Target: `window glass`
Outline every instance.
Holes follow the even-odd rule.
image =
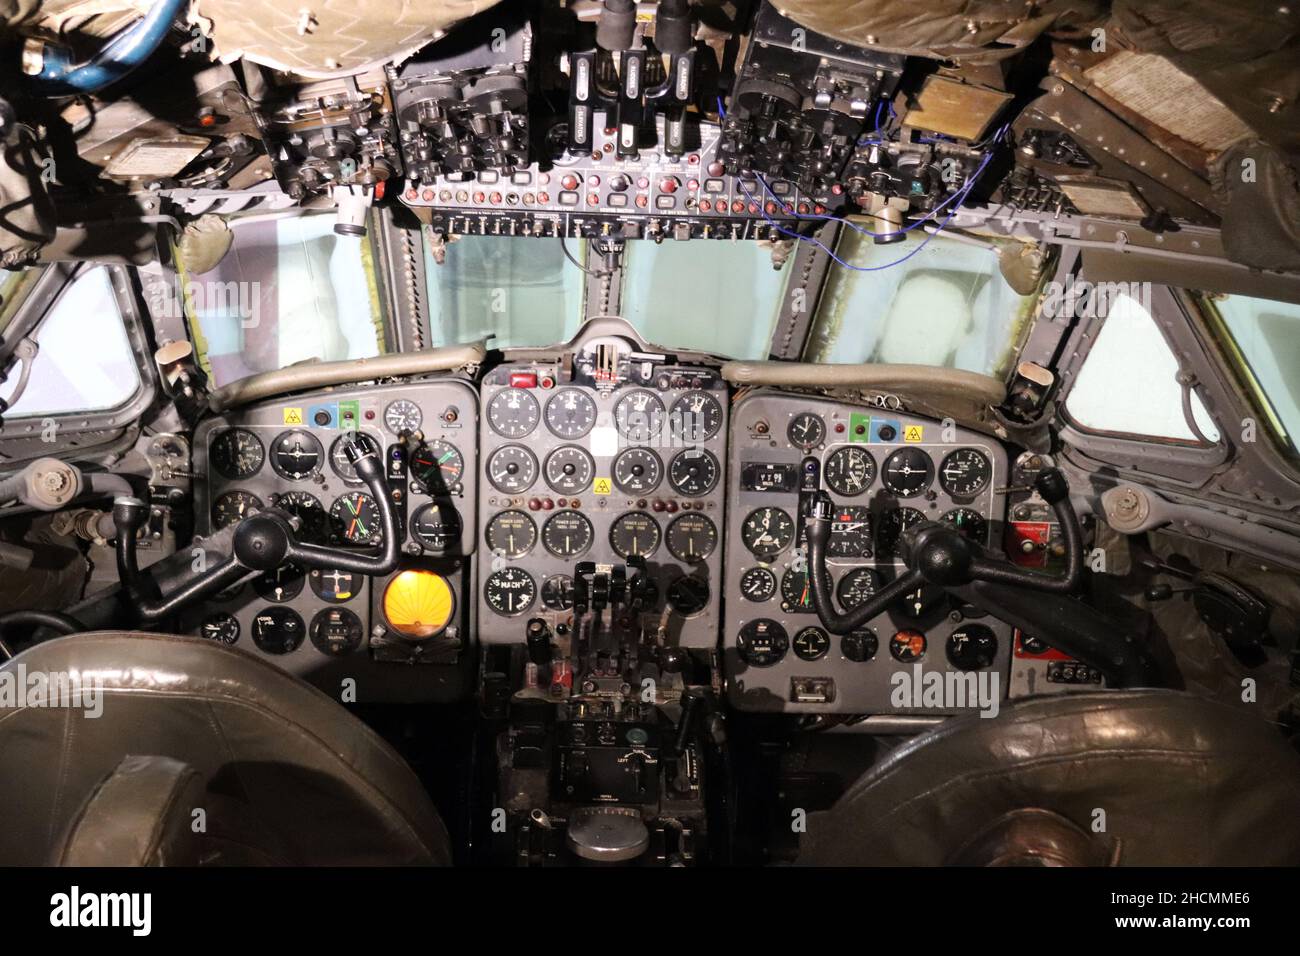
[[[487,236],[463,236],[447,244],[444,262],[437,265],[426,243],[425,261],[433,346],[473,342],[492,336],[491,346],[497,348],[548,346],[570,340],[581,321],[585,274],[565,257],[559,240]],[[581,262],[584,243],[571,242],[568,250]]]
[[[81,273],[62,292],[34,335],[39,348],[27,387],[7,416],[20,417],[110,410],[128,401],[140,387],[140,373],[126,331],[107,267],[100,266]],[[8,400],[20,380],[20,366],[14,365],[8,381],[0,385],[0,396]]]
[[[383,351],[383,322],[375,280],[374,262],[368,239],[334,234],[334,216],[322,215],[232,222],[234,241],[227,255],[211,271],[186,277],[187,307],[194,321],[200,359],[217,387],[253,374],[282,368],[309,359],[328,361],[373,357]]]
[[[846,228],[836,248],[836,256],[860,271],[832,263],[804,359],[811,362],[913,364],[959,369],[1001,377],[1009,370],[1036,302],[1036,296],[1019,296],[1002,277],[994,250],[941,236],[927,242],[919,229],[902,242],[880,245],[855,230]]]
[[[1211,304],[1220,318],[1250,385],[1271,417],[1274,429],[1294,453],[1300,452],[1300,305],[1237,295],[1213,296]]]
[[[1105,319],[1067,398],[1066,408],[1073,421],[1086,430],[1200,443],[1184,417],[1181,387],[1176,378],[1179,369],[1177,360],[1146,306],[1130,295],[1123,293],[1109,297]],[[1193,414],[1201,431],[1212,443],[1218,441],[1220,433],[1198,395],[1192,394]]]
[[[772,266],[771,246],[765,242],[712,240],[654,242],[639,240],[626,243],[623,301],[623,316],[651,343],[665,347],[686,348],[738,359],[767,359],[772,331],[780,312],[781,299],[791,267],[789,259],[779,271]]]

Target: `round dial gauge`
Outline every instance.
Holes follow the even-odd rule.
[[[265,608],[254,617],[251,627],[251,633],[255,644],[263,652],[276,655],[290,653],[300,646],[306,635],[306,627],[301,616],[286,606],[271,606]]]
[[[289,480],[300,480],[308,478],[317,473],[322,465],[324,452],[320,441],[311,433],[303,431],[290,431],[281,434],[274,439],[270,452],[271,464],[276,473]]]
[[[333,607],[320,610],[313,618],[309,629],[312,643],[319,651],[329,656],[341,656],[357,650],[364,640],[364,625],[356,613],[344,607]]]
[[[537,540],[538,534],[536,526],[530,517],[522,511],[511,510],[498,513],[489,521],[485,530],[485,541],[490,550],[512,559],[520,557],[532,550]]]
[[[842,636],[840,645],[841,653],[846,659],[856,662],[865,662],[871,660],[876,654],[878,650],[878,636],[869,628],[864,628]]]
[[[330,510],[333,539],[359,545],[376,545],[382,542],[382,526],[376,502],[370,495],[360,492],[349,492],[336,499]]]
[[[946,592],[939,585],[924,584],[919,587],[902,595],[894,604],[894,610],[906,617],[913,619],[919,619],[935,610],[946,599]]]
[[[665,413],[665,408],[661,400],[652,392],[642,389],[630,391],[619,399],[614,408],[615,420],[619,432],[628,440],[634,442],[643,442],[648,441],[661,430]]]
[[[677,454],[672,460],[669,467],[669,483],[680,494],[690,497],[697,497],[708,493],[716,486],[719,475],[719,468],[717,460],[710,451],[702,449],[687,449]]]
[[[499,391],[487,404],[487,417],[490,427],[501,436],[515,439],[524,437],[533,431],[540,419],[540,409],[536,399],[528,390],[510,387]]]
[[[345,452],[349,440],[354,440],[364,448],[379,456],[380,448],[378,441],[369,434],[361,432],[348,432],[335,439],[331,446],[330,453],[330,463],[336,474],[346,482],[357,484],[361,483],[355,468]]]
[[[345,603],[361,592],[365,578],[359,573],[334,569],[330,570],[314,569],[308,575],[309,583],[314,594],[319,598],[330,603]]]
[[[934,464],[928,453],[921,448],[905,448],[894,451],[886,460],[882,472],[882,483],[885,489],[895,496],[902,498],[914,497],[929,489],[934,477]]]
[[[718,532],[713,522],[706,516],[696,513],[687,513],[679,516],[670,523],[665,534],[665,542],[670,553],[678,560],[689,563],[703,562],[715,549],[718,542]]]
[[[416,403],[408,399],[397,399],[388,405],[384,413],[384,421],[389,430],[395,434],[401,436],[411,435],[419,431],[423,420],[421,409]]]
[[[830,537],[827,546],[827,556],[841,558],[853,558],[870,557],[872,553],[871,517],[869,509],[863,506],[839,506],[835,511],[832,517]]]
[[[661,480],[663,472],[662,460],[651,450],[640,448],[629,448],[620,453],[614,460],[612,468],[614,484],[621,490],[629,494],[645,494],[657,487]]]
[[[795,529],[793,520],[784,510],[774,507],[762,507],[750,512],[743,522],[741,531],[742,541],[747,549],[758,558],[769,558],[781,552],[793,542]]]
[[[216,612],[206,617],[200,626],[199,633],[201,637],[230,645],[236,644],[240,635],[240,627],[236,617],[226,612]]]
[[[458,512],[449,503],[429,502],[419,507],[411,518],[410,529],[414,537],[426,548],[433,551],[445,551],[455,547],[462,533],[462,523]]]
[[[994,662],[998,648],[997,637],[989,627],[979,624],[968,624],[953,631],[946,643],[946,654],[951,664],[964,672],[991,666]]]
[[[684,574],[673,580],[666,588],[666,599],[669,606],[680,615],[687,617],[700,613],[708,606],[710,591],[707,581],[702,577],[692,574]]]
[[[982,544],[987,544],[988,534],[988,526],[986,520],[977,512],[969,508],[957,508],[946,512],[940,519],[956,528],[963,536],[972,541]]]
[[[272,505],[298,519],[299,526],[296,532],[297,538],[305,542],[321,544],[327,541],[329,533],[329,523],[328,516],[321,502],[309,492],[301,491],[292,491],[275,495],[272,499]]]
[[[276,603],[285,603],[300,595],[305,584],[305,570],[293,564],[286,564],[262,573],[253,579],[253,588],[262,599]]]
[[[899,507],[883,511],[878,517],[876,531],[876,557],[881,558],[892,557],[896,554],[899,540],[904,531],[924,519],[922,512],[909,507]]]
[[[262,502],[258,497],[247,491],[236,490],[222,494],[213,502],[211,513],[213,530],[218,530],[237,523],[253,511],[262,508]]]
[[[781,580],[781,586],[782,608],[788,613],[815,613],[815,608],[813,604],[811,582],[806,572],[790,569],[785,572]]]
[[[858,446],[848,445],[839,447],[826,458],[824,468],[824,478],[828,487],[839,495],[853,497],[860,495],[867,491],[876,477],[876,462],[867,450]]]
[[[875,594],[878,584],[877,576],[874,571],[868,568],[856,568],[845,574],[838,582],[836,592],[839,601],[845,610],[852,610],[862,605]]]
[[[535,580],[521,568],[512,566],[493,572],[487,579],[484,586],[484,597],[489,607],[497,613],[506,616],[515,616],[528,610],[537,599],[537,586]]]
[[[986,487],[992,476],[992,465],[989,459],[982,451],[972,448],[960,448],[945,456],[939,468],[939,476],[941,487],[953,498],[969,498],[978,494]]]
[[[411,474],[424,492],[431,495],[443,494],[460,483],[463,476],[464,458],[455,446],[445,441],[433,440],[421,444],[412,454],[410,462]]]
[[[907,629],[898,632],[890,639],[889,646],[890,652],[894,659],[902,663],[913,663],[924,657],[927,647],[927,641],[925,635],[919,631]]]
[[[814,661],[823,657],[828,653],[831,643],[829,636],[822,629],[815,627],[806,627],[796,633],[791,643],[792,649],[797,657],[805,661]]]
[[[573,440],[584,436],[594,427],[597,417],[597,410],[595,402],[585,391],[575,388],[560,389],[548,402],[545,411],[546,423],[551,432],[562,439]]]
[[[810,412],[805,412],[797,415],[791,419],[787,428],[787,437],[791,445],[804,451],[809,451],[822,443],[826,435],[826,426],[824,420],[819,416]]]
[[[543,544],[550,553],[558,557],[574,557],[588,551],[594,540],[594,532],[590,521],[578,511],[559,511],[547,520],[543,528],[542,535]]]
[[[530,450],[520,445],[505,445],[493,452],[487,463],[487,475],[492,485],[501,491],[510,494],[520,493],[532,486],[538,476],[538,463]]]
[[[230,428],[219,433],[211,442],[209,456],[211,464],[220,474],[229,479],[238,480],[249,478],[260,470],[265,460],[265,450],[260,440],[250,431],[238,428]]]
[[[780,623],[773,620],[760,618],[746,623],[741,629],[738,638],[738,653],[742,661],[752,666],[763,667],[775,665],[785,656],[789,647],[789,636]]]
[[[582,492],[591,484],[595,469],[594,460],[587,451],[577,446],[562,446],[551,453],[546,459],[544,469],[546,483],[556,492],[560,494],[573,495]]]
[[[609,534],[611,546],[618,555],[626,559],[635,556],[648,556],[658,549],[661,538],[661,530],[656,521],[650,516],[640,512],[627,512],[617,518],[612,525]]]
[[[765,602],[773,597],[777,588],[777,582],[774,574],[767,568],[755,567],[747,570],[741,577],[739,584],[742,597],[752,602]]]
[[[543,582],[541,590],[541,598],[543,606],[550,610],[563,611],[571,609],[573,605],[573,579],[567,575],[553,575]]]
[[[706,441],[716,435],[722,426],[723,412],[722,406],[714,396],[706,391],[698,390],[686,393],[674,402],[669,413],[670,433],[689,443],[694,443]]]

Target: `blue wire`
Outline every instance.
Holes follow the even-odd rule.
[[[838,222],[865,236],[875,239],[903,236],[931,220],[965,191],[967,194],[992,158],[991,152],[986,156],[968,182],[920,219],[898,230],[886,233],[872,232],[842,217],[829,214],[806,213],[801,215],[791,210],[790,215],[797,219],[812,219]],[[755,178],[774,201],[783,206],[786,205],[770,188],[762,176],[756,173]]]
[[[719,93],[716,97],[719,119],[722,120],[726,118],[726,113],[723,107],[723,103],[721,95]]]
[[[912,251],[898,259],[884,265],[868,267],[852,265],[839,257],[827,246],[815,237],[806,236],[783,227],[768,215],[765,209],[760,205],[759,210],[768,223],[781,233],[804,242],[810,242],[823,251],[837,264],[852,271],[861,272],[876,272],[891,268],[907,261],[925,248],[929,242],[946,228],[961,208],[963,202],[973,188],[983,170],[993,156],[990,152],[971,178],[949,200],[957,198],[957,203],[933,233],[926,233],[926,237]],[[875,234],[857,230],[873,237],[893,234]],[[912,227],[922,224],[927,220],[923,219]],[[932,215],[941,207],[937,207],[928,215]],[[820,218],[838,218],[836,217],[816,217]],[[845,225],[854,225],[845,221]],[[758,176],[759,181],[762,182],[762,177]]]

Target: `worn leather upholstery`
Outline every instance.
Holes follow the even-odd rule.
[[[1275,725],[1250,712],[1179,692],[1146,690],[1062,695],[1005,705],[998,718],[965,717],[947,722],[900,747],[855,783],[829,811],[810,815],[798,862],[805,865],[934,865],[950,862],[967,841],[1005,814],[1028,807],[1056,812],[1105,842],[1120,865],[1296,865],[1300,857],[1300,758]],[[1095,833],[1096,810],[1104,811],[1105,833]]]
[[[192,824],[194,807],[203,807],[205,782],[194,768],[170,758],[129,754],[89,796],[50,856],[50,864],[68,866],[191,866],[201,862],[199,833]]]
[[[202,862],[290,864],[450,864],[448,834],[420,783],[398,754],[334,700],[253,655],[202,639],[129,632],[97,632],[53,640],[26,651],[0,668],[0,680],[42,674],[100,680],[103,688],[102,715],[90,718],[84,708],[37,706],[25,699],[0,711],[0,864],[38,864],[61,858],[68,846],[86,853],[75,822],[95,823],[101,799],[118,804],[143,786],[136,774],[150,775],[156,787],[174,791],[170,799],[151,796],[128,822],[133,830],[203,810]],[[123,838],[124,865],[154,859],[139,835]],[[202,781],[201,807],[191,807],[189,774]],[[122,759],[130,754],[149,758],[149,768]]]

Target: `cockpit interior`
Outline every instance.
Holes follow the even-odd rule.
[[[1281,866],[1300,860],[1300,10],[1276,2],[833,0],[331,0],[34,0],[0,7],[0,865],[44,866],[446,865],[468,867]]]

